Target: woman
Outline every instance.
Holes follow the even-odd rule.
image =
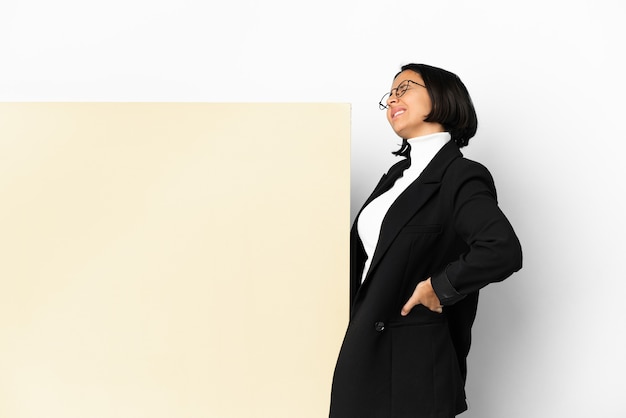
[[[485,166],[463,158],[459,148],[467,145],[477,130],[476,114],[467,89],[457,76],[445,70],[421,64],[404,65],[394,79],[391,90],[380,102],[394,131],[403,139],[402,147],[395,154],[406,157],[391,168],[376,187],[357,216],[351,232],[350,320],[335,369],[331,398],[330,417],[335,418],[427,418],[451,418],[467,409],[464,390],[466,363],[477,305],[479,289],[490,283],[503,280],[521,268],[521,247],[511,225],[498,207],[493,179]]]

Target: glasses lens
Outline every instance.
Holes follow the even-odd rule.
[[[409,82],[407,81],[405,81],[398,86],[396,92],[396,97],[400,97],[405,94],[409,87]]]
[[[386,93],[380,101],[379,104],[380,109],[383,110],[388,108],[387,103],[387,101],[394,91],[397,98],[401,97],[405,94],[409,87],[409,82],[408,80],[403,82],[395,88],[390,92]]]
[[[381,110],[387,109],[388,107],[386,103],[389,97],[390,97],[390,93],[388,91],[382,98],[379,103],[379,106]]]

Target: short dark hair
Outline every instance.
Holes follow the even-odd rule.
[[[470,139],[475,135],[478,124],[476,113],[469,92],[458,76],[446,70],[428,65],[411,63],[401,67],[401,70],[394,78],[404,71],[410,70],[420,74],[424,82],[432,103],[432,109],[425,119],[426,122],[433,122],[440,123],[451,135],[451,139],[460,147],[468,145]]]

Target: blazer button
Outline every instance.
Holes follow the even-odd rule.
[[[381,332],[385,329],[385,325],[384,322],[380,322],[380,321],[375,323],[375,329],[377,332]]]

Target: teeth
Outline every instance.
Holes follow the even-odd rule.
[[[395,117],[405,112],[404,110],[399,110],[398,112],[394,113],[393,117]]]

